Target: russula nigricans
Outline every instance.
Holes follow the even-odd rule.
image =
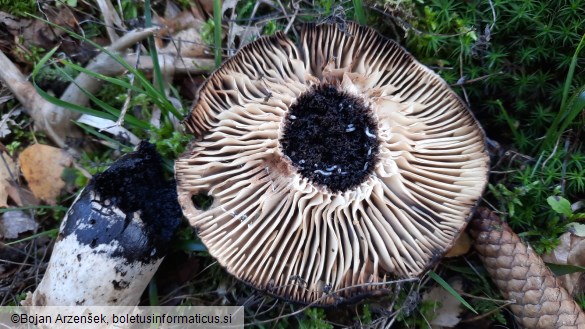
[[[214,257],[232,274],[243,281],[284,299],[305,303],[328,304],[343,302],[384,288],[382,283],[393,277],[415,277],[421,275],[449,249],[466,225],[486,185],[489,163],[483,130],[465,104],[439,76],[421,64],[399,45],[368,28],[348,22],[342,31],[336,24],[306,25],[297,44],[282,34],[262,38],[246,46],[211,75],[200,91],[199,98],[184,123],[196,137],[189,149],[176,163],[176,176],[180,203],[184,213]],[[214,199],[209,209],[198,209],[193,199],[205,193]]]

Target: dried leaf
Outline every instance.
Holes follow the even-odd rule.
[[[460,316],[462,312],[461,303],[450,293],[441,286],[436,286],[423,295],[423,301],[430,301],[439,302],[438,307],[433,311],[437,315],[434,319],[430,320],[430,324],[434,327],[438,327],[451,328],[456,326],[461,321]],[[453,278],[448,280],[450,285],[457,291],[462,291],[462,287],[463,285],[461,279]]]
[[[11,200],[19,207],[28,206],[34,206],[42,204],[39,199],[35,197],[33,193],[25,187],[18,186],[18,182],[11,182],[8,187],[8,195]]]
[[[14,239],[18,238],[19,234],[24,232],[33,231],[37,229],[38,225],[31,216],[20,210],[11,210],[13,211],[8,211],[2,214],[0,218],[0,235],[7,239]]]
[[[66,152],[60,149],[46,145],[35,144],[28,147],[20,154],[19,159],[21,169],[26,180],[31,190],[35,196],[48,203],[54,205],[61,191],[65,186],[65,182],[61,179],[61,175],[65,167],[71,166],[72,162],[72,157]]]
[[[224,0],[222,4],[222,8],[221,12],[222,16],[224,15],[226,11],[230,9],[235,10],[236,6],[239,1],[240,0]]]
[[[585,237],[576,234],[572,232],[566,232],[560,238],[560,243],[552,252],[542,255],[543,260],[548,263],[563,265],[567,265],[585,267]],[[573,295],[580,294],[585,291],[585,273],[579,272],[563,275],[558,277],[563,283],[566,289]]]
[[[14,110],[2,115],[0,118],[0,138],[3,138],[7,136],[11,133],[10,126],[17,125],[17,123],[11,118],[20,115],[21,111],[19,110]],[[0,97],[0,104],[2,103],[3,97]]]
[[[7,153],[3,152],[0,155],[1,156],[0,163],[0,208],[7,207],[7,200],[9,193],[10,183],[14,178],[18,176],[18,169],[15,163]]]
[[[230,27],[230,31],[228,35],[228,45],[233,45],[236,35],[239,39],[239,46],[240,48],[253,41],[258,38],[261,34],[262,28],[257,26],[244,26],[233,23]]]
[[[171,19],[178,15],[181,11],[181,9],[179,5],[172,1],[168,0],[167,0],[165,6],[164,17],[168,19]]]
[[[55,28],[42,21],[37,19],[21,18],[13,16],[0,11],[0,22],[5,23],[8,31],[13,36],[15,40],[19,40],[19,44],[29,49],[33,46],[51,50],[57,43],[63,42],[62,36],[65,32]],[[43,14],[46,19],[57,25],[73,30],[76,28],[78,23],[72,10],[67,5],[57,9],[50,7],[44,8]],[[23,62],[28,62],[23,56],[23,51],[15,51],[21,48],[14,47],[12,54]]]
[[[212,16],[213,12],[213,0],[200,0],[196,1],[198,2],[204,12],[208,14],[210,16]]]
[[[453,257],[458,257],[467,254],[471,248],[472,244],[472,241],[468,233],[464,231],[460,235],[455,242],[453,246],[447,253],[447,254],[444,256],[448,258]]]
[[[160,24],[166,27],[159,31],[160,36],[172,41],[165,44],[160,50],[160,54],[171,54],[185,58],[202,57],[207,55],[207,48],[201,37],[200,32],[205,22],[197,18],[190,11],[185,11],[170,19],[157,18],[161,20]]]

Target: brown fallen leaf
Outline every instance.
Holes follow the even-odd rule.
[[[430,325],[434,328],[454,328],[461,320],[460,316],[462,312],[461,303],[449,292],[440,286],[435,286],[423,295],[422,300],[425,301],[429,301],[438,302],[438,306],[432,311],[436,316],[430,320]],[[463,284],[460,278],[454,277],[448,280],[448,282],[452,288],[459,292],[463,291]]]
[[[453,257],[458,257],[467,254],[470,250],[472,245],[472,241],[468,233],[464,231],[460,235],[455,242],[452,248],[446,253],[444,257],[450,258]]]
[[[156,16],[153,18],[159,26],[164,27],[158,32],[157,45],[160,54],[170,54],[188,58],[197,57],[205,57],[209,52],[207,47],[203,41],[200,33],[205,21],[198,19],[189,11],[183,11],[172,17],[162,17]]]
[[[72,165],[72,157],[66,152],[61,149],[46,145],[39,144],[35,144],[28,147],[20,154],[19,159],[21,170],[31,190],[35,196],[49,204],[54,205],[66,183],[60,178],[64,168]]]
[[[16,177],[18,177],[18,169],[16,165],[10,156],[7,153],[3,152],[0,155],[1,159],[0,160],[0,208],[7,207],[7,201],[9,193],[10,186],[10,182]]]
[[[29,63],[25,55],[30,56],[29,50],[33,47],[39,47],[47,50],[52,48],[59,43],[64,42],[63,37],[65,31],[55,28],[40,19],[16,17],[4,12],[0,12],[0,22],[5,23],[6,30],[13,38],[11,54],[21,63]],[[44,8],[43,13],[46,19],[56,25],[74,31],[77,26],[77,21],[73,12],[68,6],[63,6],[58,9],[51,7]]]
[[[572,230],[561,235],[559,244],[552,252],[542,255],[543,260],[548,263],[563,265],[569,265],[585,267],[585,237],[581,236]],[[585,273],[581,272],[576,272],[570,274],[562,275],[558,277],[565,287],[573,296],[581,294],[585,291]]]
[[[15,205],[19,207],[28,206],[36,206],[41,204],[41,201],[37,198],[34,195],[26,186],[22,186],[17,182],[11,182],[7,189],[8,196]]]

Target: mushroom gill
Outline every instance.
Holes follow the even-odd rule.
[[[371,29],[348,22],[343,32],[335,25],[305,25],[298,45],[281,34],[260,39],[245,47],[213,73],[200,91],[199,98],[184,124],[198,137],[176,163],[179,200],[185,214],[211,253],[227,271],[244,281],[277,296],[298,302],[324,304],[336,303],[380,289],[390,277],[414,277],[421,274],[447,251],[464,228],[486,185],[488,164],[483,131],[463,102],[440,77],[418,62],[400,46]],[[199,194],[208,194],[214,198],[209,210],[198,209],[192,200]]]

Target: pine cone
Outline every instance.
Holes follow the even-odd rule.
[[[480,208],[471,222],[469,230],[475,241],[475,247],[489,274],[500,290],[504,298],[515,301],[510,307],[518,323],[525,328],[540,328],[544,329],[559,328],[585,328],[585,314],[580,307],[538,255],[516,235],[506,223],[502,221],[496,214],[485,208]]]

